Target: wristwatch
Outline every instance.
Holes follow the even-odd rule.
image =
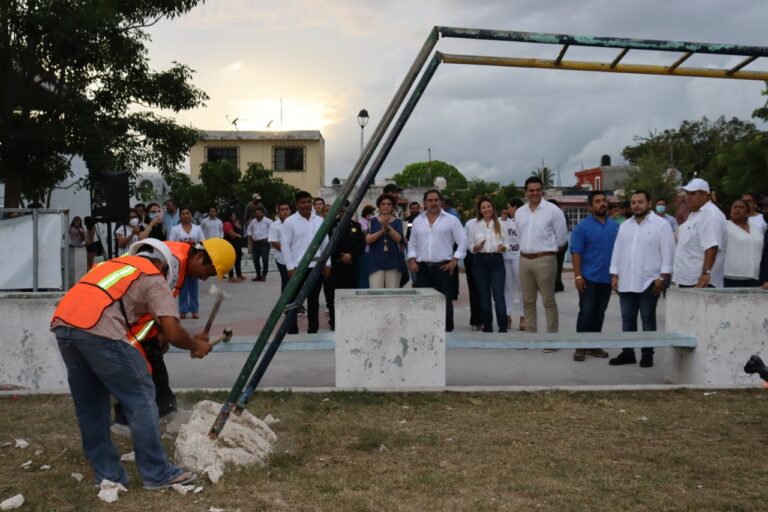
[[[710,275],[712,271],[711,269],[707,269],[702,272],[703,276],[704,274],[706,275]]]

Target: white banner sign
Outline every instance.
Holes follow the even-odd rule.
[[[24,215],[16,218],[0,220],[0,246],[3,250],[3,258],[0,264],[0,290],[33,289],[33,215]],[[59,214],[40,214],[38,216],[38,289],[62,289],[62,257],[61,253],[62,237],[62,220]]]

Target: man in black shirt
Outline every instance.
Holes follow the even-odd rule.
[[[365,247],[365,234],[360,224],[351,219],[337,247],[331,255],[332,270],[330,278],[325,282],[329,287],[329,300],[328,304],[329,314],[329,323],[331,330],[335,330],[335,310],[334,306],[336,289],[353,289],[357,288],[359,276],[359,261]],[[334,232],[338,227],[341,217],[349,206],[349,201],[345,201],[344,206],[330,231],[328,236],[333,236]]]

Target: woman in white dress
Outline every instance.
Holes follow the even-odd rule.
[[[763,230],[749,223],[749,207],[743,199],[736,199],[731,206],[731,217],[726,224],[727,239],[725,252],[724,287],[757,287],[761,284],[758,279],[763,246]]]

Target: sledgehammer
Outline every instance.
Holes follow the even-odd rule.
[[[206,335],[208,334],[222,302],[225,298],[229,299],[229,294],[228,294],[214,284],[212,284],[208,294],[216,296],[216,300],[214,304],[208,319],[206,323],[203,331]]]

